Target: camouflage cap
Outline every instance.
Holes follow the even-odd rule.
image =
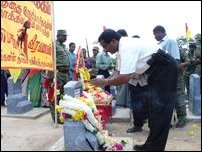
[[[193,37],[198,41],[201,41],[201,34],[197,34]]]
[[[95,50],[99,52],[99,47],[95,46],[94,46],[92,50]]]
[[[57,35],[63,35],[67,36],[67,34],[66,30],[57,30]]]

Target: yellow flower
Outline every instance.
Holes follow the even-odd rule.
[[[63,109],[63,107],[58,105],[56,105],[56,109],[58,113],[62,113],[61,112]]]
[[[76,114],[72,116],[72,119],[76,121],[79,120],[83,120],[84,116],[84,112],[80,110],[76,110]]]
[[[60,122],[63,123],[64,123],[64,119],[63,116],[60,115],[59,118]]]

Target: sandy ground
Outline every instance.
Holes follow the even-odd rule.
[[[170,129],[166,147],[165,150],[166,151],[201,151],[201,123],[191,122],[190,122],[183,128],[178,128],[174,127]],[[138,133],[126,133],[126,130],[131,127],[130,125],[132,124],[128,123],[113,123],[111,124],[107,124],[106,128],[112,135],[126,137],[132,137],[134,145],[137,144],[143,144],[145,141],[148,135],[149,131],[148,124],[145,124],[143,128],[143,131]]]
[[[58,141],[63,134],[63,126],[59,123],[56,128],[51,118],[50,112],[36,119],[25,119],[19,118],[1,117],[1,151],[46,151],[50,149],[54,143]],[[185,128],[180,129],[174,127],[170,129],[169,138],[166,147],[166,151],[201,151],[201,123],[189,122]],[[126,133],[127,128],[130,127],[130,123],[123,122],[125,123],[108,123],[105,128],[114,136],[129,137],[133,138],[134,144],[142,144],[145,140],[148,134],[149,130],[146,123],[143,130],[143,131],[139,133],[131,134]]]

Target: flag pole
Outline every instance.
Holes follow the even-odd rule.
[[[57,77],[56,72],[57,74],[56,63],[56,52],[55,37],[55,31],[54,16],[54,1],[51,1],[52,7],[52,11],[51,9],[52,15],[52,25],[53,29],[52,27],[53,42],[53,46],[54,60],[53,58],[54,64],[54,95],[55,101],[54,99],[55,103],[54,103],[55,105],[55,109],[54,107],[55,113],[55,129],[57,126],[57,112],[56,108],[57,102]]]
[[[88,38],[85,38],[86,42],[86,48],[88,53],[88,57],[90,57],[89,52],[88,44],[87,39]]]

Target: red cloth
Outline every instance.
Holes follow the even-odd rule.
[[[37,69],[31,69],[28,75],[28,77],[31,77],[35,75],[39,70]]]
[[[55,104],[54,91],[54,83],[53,85],[54,82],[49,78],[45,79],[45,80],[43,84],[44,88],[46,88],[48,91],[48,100],[53,106]],[[56,85],[58,86],[56,87],[58,91],[60,88],[59,82],[58,81]]]

